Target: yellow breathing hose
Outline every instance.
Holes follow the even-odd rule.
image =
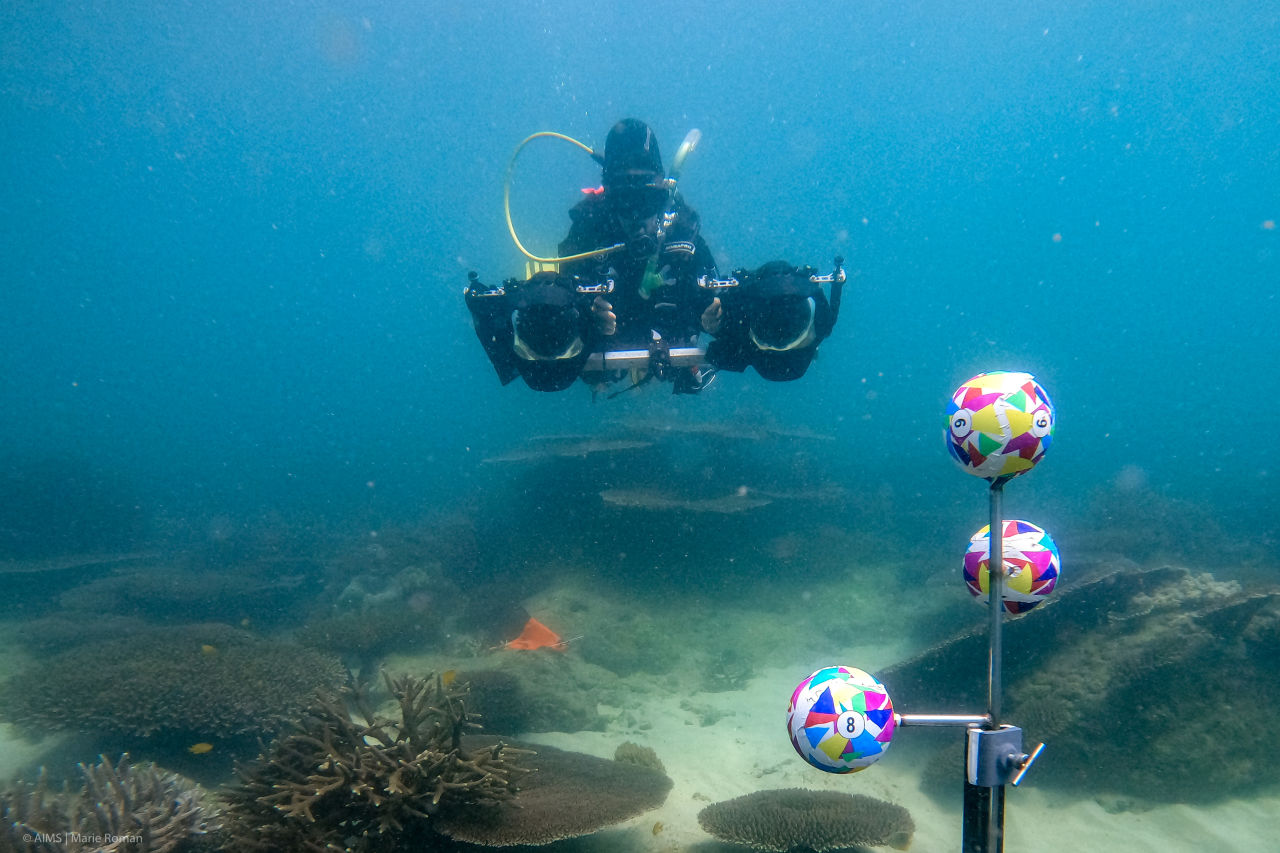
[[[621,243],[609,247],[561,257],[540,257],[527,250],[518,238],[511,215],[510,200],[511,182],[516,162],[521,151],[527,144],[535,139],[546,137],[557,138],[574,144],[594,157],[595,153],[589,146],[567,135],[550,131],[542,131],[530,135],[517,146],[509,162],[504,180],[503,200],[506,222],[512,238],[518,250],[529,259],[539,264],[557,264],[604,255],[624,248],[625,244]]]

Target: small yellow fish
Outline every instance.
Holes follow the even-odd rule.
[[[212,657],[218,655],[218,650],[216,646],[209,644],[200,645],[202,654],[208,657]]]
[[[664,826],[662,822],[658,821],[653,825],[652,830],[652,834],[656,836],[664,830]]]
[[[187,748],[189,752],[196,755],[201,755],[211,752],[214,748],[213,744],[206,742],[198,742]]]
[[[452,685],[456,679],[458,674],[456,669],[445,670],[441,675],[441,679],[443,686],[447,687]]]

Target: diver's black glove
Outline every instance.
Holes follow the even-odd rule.
[[[613,311],[611,303],[607,301],[601,296],[597,295],[592,302],[591,309],[597,330],[604,336],[611,336],[616,333],[617,325],[617,317]]]

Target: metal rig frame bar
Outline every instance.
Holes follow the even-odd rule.
[[[1004,614],[1003,595],[1004,572],[1003,567],[1003,526],[1001,499],[1006,478],[997,478],[991,481],[989,515],[989,594],[988,598],[989,620],[988,719],[981,729],[988,733],[1001,730],[1002,678],[1002,630]],[[970,746],[966,742],[966,770],[964,786],[962,844],[962,853],[1003,853],[1005,796],[1005,785],[976,785],[969,781]]]
[[[645,348],[633,350],[607,351],[592,353],[586,360],[584,370],[595,371],[626,370],[633,368],[647,368],[651,362],[651,352]],[[705,350],[700,347],[673,347],[668,352],[667,360],[674,366],[699,366],[705,363]]]

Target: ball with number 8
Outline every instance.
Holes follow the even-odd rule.
[[[831,666],[816,671],[800,683],[793,692],[787,714],[788,732],[794,748],[811,765],[826,772],[849,773],[863,769],[879,760],[890,746],[896,723],[891,700],[883,684],[869,673],[853,667]]]

